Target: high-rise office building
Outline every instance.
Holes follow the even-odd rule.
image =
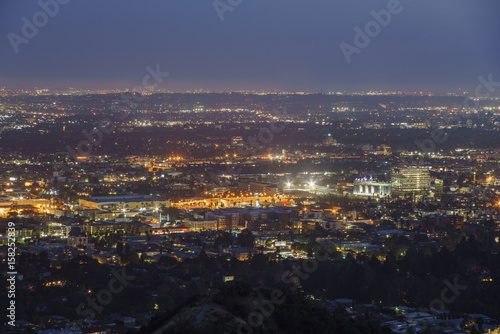
[[[395,168],[392,172],[391,182],[392,184],[392,190],[393,194],[399,195],[410,194],[425,194],[429,192],[430,188],[430,184],[431,180],[428,168],[422,167],[408,167],[404,168]]]

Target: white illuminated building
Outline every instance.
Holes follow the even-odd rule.
[[[390,183],[386,183],[376,182],[371,178],[369,179],[365,178],[355,179],[354,185],[353,194],[358,196],[379,197],[379,198],[391,196],[391,191],[392,187]]]

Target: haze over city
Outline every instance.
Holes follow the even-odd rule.
[[[353,44],[356,26],[364,30],[365,24],[374,19],[369,12],[387,9],[388,1],[316,1],[312,3],[300,0],[244,1],[224,13],[222,23],[212,1],[149,1],[145,4],[130,0],[91,1],[73,1],[60,5],[59,12],[26,44],[19,44],[19,53],[15,54],[7,38],[3,37],[0,52],[0,85],[23,87],[60,88],[71,87],[97,89],[132,88],[142,80],[145,65],[159,64],[172,76],[160,87],[173,91],[202,89],[217,91],[247,90],[310,91],[324,92],[337,91],[396,90],[454,92],[461,88],[469,90],[475,89],[478,75],[492,73],[499,76],[497,62],[500,56],[500,47],[496,40],[500,27],[497,17],[500,7],[497,0],[485,0],[479,5],[468,0],[420,1],[400,1],[401,9],[360,54],[354,54],[352,63],[347,66],[339,44],[343,42]],[[10,31],[22,36],[23,16],[30,20],[40,8],[36,1],[3,1],[0,5],[0,33],[5,37]]]

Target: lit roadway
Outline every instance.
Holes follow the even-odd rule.
[[[278,197],[274,196],[236,196],[238,197],[215,198],[203,198],[199,197],[195,198],[189,198],[183,199],[171,204],[172,206],[180,209],[203,208],[226,208],[241,207],[249,205],[255,207],[258,199],[259,206],[264,206],[272,204],[274,199],[274,203],[279,203],[282,201],[287,201],[287,198],[283,196]]]

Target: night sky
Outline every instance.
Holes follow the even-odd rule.
[[[353,54],[351,64],[347,63],[339,45],[343,41],[354,46],[354,27],[364,28],[367,22],[374,20],[369,11],[387,9],[389,0],[245,0],[224,14],[224,21],[220,20],[212,0],[72,0],[60,7],[58,13],[49,19],[47,25],[40,27],[38,34],[19,46],[19,53],[15,53],[8,37],[9,31],[22,36],[23,16],[33,22],[33,15],[42,9],[35,0],[0,0],[0,85],[11,87],[26,87],[131,88],[140,84],[147,73],[144,67],[160,65],[161,70],[171,74],[158,88],[170,90],[191,90],[195,89],[228,90],[251,89],[255,90],[334,91],[338,90],[357,91],[369,89],[455,91],[459,88],[474,89],[478,83],[477,76],[491,74],[500,82],[500,0],[401,0],[402,11],[392,16],[391,22],[358,54]]]

